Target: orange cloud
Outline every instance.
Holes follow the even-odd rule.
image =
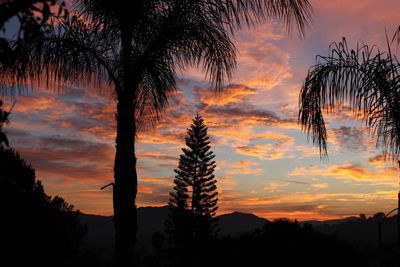
[[[348,164],[346,165],[333,166],[328,168],[318,168],[317,166],[307,167],[299,167],[294,169],[289,175],[292,176],[328,176],[333,177],[337,179],[347,179],[360,181],[373,182],[380,182],[384,183],[393,184],[397,179],[398,174],[395,170],[391,169],[383,169],[371,170],[367,168],[360,165]]]
[[[251,169],[253,168],[243,168],[239,169],[233,169],[225,171],[226,174],[232,174],[230,175],[237,174],[242,174],[240,175],[249,174],[260,174],[264,172],[265,171],[261,168]]]
[[[312,184],[311,187],[318,189],[322,189],[327,188],[330,186],[327,184]]]
[[[219,106],[224,106],[231,103],[239,103],[243,102],[248,96],[257,94],[257,91],[253,89],[240,84],[232,84],[227,86],[220,92],[214,92],[210,90],[201,90],[197,89],[193,91],[197,96],[199,100],[203,103],[208,106],[214,105]]]
[[[273,142],[269,144],[261,145],[263,144],[258,144],[242,146],[236,146],[236,152],[240,154],[257,157],[260,159],[267,159],[271,160],[278,159],[282,158],[284,154],[294,142],[293,138],[287,136],[276,134],[268,135]]]
[[[259,174],[265,171],[261,168],[254,168],[254,166],[258,166],[259,164],[255,162],[247,161],[240,161],[235,163],[224,165],[226,164],[221,165],[226,174],[231,174],[229,175],[238,174],[242,174],[240,175],[249,174]]]
[[[158,152],[154,152],[138,151],[137,153],[137,157],[140,158],[142,158],[148,160],[156,160],[171,161],[175,162],[177,164],[179,160],[179,157],[177,156],[165,153]]]
[[[237,181],[228,176],[219,176],[215,179],[217,179],[217,190],[219,193],[219,197],[223,197],[227,194],[228,194],[234,190],[237,184]]]
[[[377,155],[373,157],[369,158],[369,163],[372,164],[379,164],[379,165],[387,163],[385,159],[385,156],[381,154],[379,155]]]
[[[138,191],[137,202],[139,206],[163,206],[167,205],[169,197],[169,193],[173,191],[173,177],[164,177],[160,178],[156,177],[139,177],[138,182]]]
[[[139,182],[143,184],[144,183],[148,184],[146,183],[161,185],[169,185],[172,189],[173,181],[174,179],[171,177],[158,178],[156,177],[140,177],[139,180]]]
[[[282,188],[283,188],[289,185],[289,183],[269,183],[268,185],[263,188],[266,191],[271,192],[275,192],[277,189]]]
[[[236,38],[236,44],[240,52],[238,59],[238,72],[242,75],[235,77],[235,80],[248,86],[262,90],[268,90],[282,83],[283,81],[292,77],[290,63],[291,55],[283,50],[279,45],[279,41],[283,39],[284,35],[275,32],[275,25],[272,23],[264,23],[252,31],[248,31],[244,30],[239,33]]]

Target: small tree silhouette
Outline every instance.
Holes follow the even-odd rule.
[[[209,138],[207,135],[207,128],[201,116],[198,113],[193,120],[193,123],[187,131],[186,144],[188,148],[182,148],[183,153],[180,157],[178,169],[174,170],[176,174],[174,182],[174,192],[170,193],[169,207],[170,211],[166,224],[169,241],[178,246],[196,243],[201,243],[210,239],[216,234],[216,214],[218,197],[215,177],[213,174],[216,166],[214,161],[212,160],[215,156],[211,150]]]

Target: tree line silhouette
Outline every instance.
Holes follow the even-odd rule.
[[[1,242],[0,249],[0,263],[10,266],[25,266],[29,265],[46,266],[72,266],[66,264],[79,258],[79,249],[83,242],[83,238],[87,230],[85,226],[78,221],[79,211],[74,210],[74,207],[58,196],[52,197],[45,193],[41,181],[36,179],[34,167],[25,162],[15,150],[9,147],[8,140],[2,129],[4,123],[8,122],[9,112],[2,110],[2,102],[0,101],[0,212],[1,216],[0,229]]]

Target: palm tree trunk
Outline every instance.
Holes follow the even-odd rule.
[[[115,256],[116,266],[132,266],[133,262],[133,253],[136,242],[137,222],[137,218],[135,201],[137,193],[137,177],[136,168],[135,145],[135,136],[136,132],[134,110],[134,105],[132,97],[128,97],[132,94],[121,92],[118,95],[117,112],[116,116],[117,124],[116,150],[114,170],[114,175],[115,183],[113,195],[115,234]]]
[[[117,112],[116,116],[117,124],[116,151],[114,167],[114,175],[115,183],[113,195],[114,207],[115,241],[115,262],[117,267],[134,265],[134,259],[133,254],[136,243],[137,223],[136,199],[137,191],[137,180],[135,146],[136,127],[135,110],[135,97],[138,84],[132,76],[131,56],[132,50],[132,30],[126,27],[125,22],[121,21],[121,42],[123,65],[122,88],[117,86],[116,90],[117,96]]]

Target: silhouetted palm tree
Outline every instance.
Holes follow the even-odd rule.
[[[327,155],[327,134],[323,114],[339,109],[346,103],[356,116],[363,121],[369,129],[371,134],[377,138],[377,145],[382,146],[385,154],[390,156],[393,160],[398,159],[400,150],[400,64],[396,57],[391,53],[390,46],[388,41],[389,52],[381,52],[375,48],[364,45],[358,47],[354,50],[349,49],[345,39],[339,43],[332,43],[329,56],[318,56],[316,64],[309,71],[300,93],[300,102],[299,121],[303,128],[312,138],[314,144],[318,144],[322,155]]]
[[[156,118],[167,104],[170,95],[175,89],[175,72],[191,65],[198,66],[204,70],[214,89],[221,90],[224,80],[230,77],[235,66],[236,50],[230,36],[243,25],[251,26],[271,17],[284,21],[289,29],[294,21],[301,35],[307,26],[312,12],[308,0],[143,0],[136,1],[107,0],[79,0],[69,21],[61,24],[54,30],[49,29],[43,37],[37,39],[36,43],[27,43],[25,48],[20,51],[22,61],[8,69],[1,69],[4,85],[39,84],[44,76],[48,85],[67,81],[84,85],[90,83],[99,84],[105,82],[114,86],[117,105],[116,119],[117,123],[116,150],[114,173],[115,182],[113,196],[116,233],[116,257],[118,266],[130,261],[136,235],[136,207],[137,181],[135,147],[135,137],[139,125],[143,118]]]

